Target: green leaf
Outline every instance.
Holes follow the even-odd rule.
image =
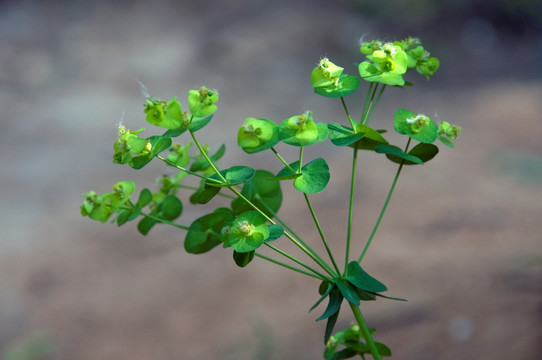
[[[204,157],[199,157],[201,158],[196,159],[191,165],[189,170],[194,172],[197,171],[203,171],[209,168],[210,166],[208,162]],[[209,156],[212,162],[215,162],[221,158],[224,154],[226,149],[224,144],[222,144],[218,150],[213,154]]]
[[[360,299],[357,293],[355,288],[347,281],[341,279],[336,283],[341,293],[345,299],[357,306],[361,305],[360,304]]]
[[[152,154],[147,154],[149,155],[140,155],[132,158],[129,162],[130,167],[134,169],[138,170],[142,168],[152,160],[153,158]]]
[[[253,168],[245,166],[234,166],[219,172],[225,178],[226,182],[216,182],[210,181],[206,182],[206,185],[211,186],[220,187],[231,186],[247,182],[253,178],[255,171]],[[221,180],[217,174],[215,174],[209,179]]]
[[[277,224],[270,224],[269,226],[268,224],[269,233],[269,237],[264,241],[267,242],[273,241],[281,237],[284,233],[284,229],[281,225]]]
[[[235,218],[233,214],[228,208],[217,208],[213,213],[205,215],[195,220],[190,226],[187,232],[184,243],[184,247],[187,252],[193,254],[200,254],[210,250],[222,242],[221,237],[222,229]]]
[[[233,221],[228,233],[228,241],[235,251],[242,253],[253,251],[260,247],[269,236],[269,229],[266,223],[265,217],[256,211],[249,211],[241,214]]]
[[[139,222],[137,226],[138,231],[143,235],[147,235],[152,228],[157,222],[156,220],[147,217],[143,217]]]
[[[252,179],[244,183],[241,194],[253,204],[263,211],[267,216],[272,217],[278,212],[282,202],[282,193],[280,183],[274,179],[273,180],[274,175],[268,171],[262,170],[256,170]],[[232,201],[232,210],[237,214],[247,211],[253,210],[252,206],[250,205],[244,200],[240,198],[237,198]]]
[[[236,264],[240,267],[244,267],[250,263],[254,258],[255,254],[255,251],[248,252],[244,253],[239,253],[235,251],[233,253],[233,258]]]
[[[351,129],[339,124],[332,122],[328,123],[329,136],[330,140],[334,145],[339,146],[346,146],[354,143],[364,137],[365,134],[362,132],[355,132]]]
[[[182,212],[183,208],[182,203],[177,197],[172,195],[169,195],[164,198],[164,200],[159,204],[158,209],[159,207],[158,216],[161,218],[171,221],[179,217]]]
[[[367,291],[375,292],[379,292],[386,291],[387,287],[379,281],[374,278],[364,271],[360,265],[357,261],[353,261],[348,264],[347,268],[346,279],[352,284],[358,288]]]
[[[198,117],[196,116],[192,117],[192,118],[188,127],[192,132],[195,132],[199,130],[205,126],[212,120],[214,114],[210,114],[210,115],[202,117]]]
[[[322,295],[316,303],[310,308],[309,312],[310,312],[320,305],[319,304],[330,294],[330,293],[335,287],[332,283],[325,281],[323,281],[320,286],[319,291],[320,294]],[[324,290],[323,287],[327,287]]]
[[[138,217],[140,213],[140,209],[136,207],[137,208],[127,209],[123,209],[119,210],[118,215],[116,219],[117,225],[120,226],[124,225],[125,223],[133,220]]]
[[[454,143],[447,138],[443,136],[439,135],[438,134],[438,139],[443,143],[451,148],[454,148]]]
[[[195,204],[206,204],[220,192],[221,187],[207,185],[203,179],[200,186],[196,192],[191,195],[189,199],[190,203]]]
[[[157,155],[161,152],[169,148],[172,143],[171,138],[163,136],[158,135],[152,136],[146,139],[146,142],[149,142],[151,147],[150,153],[141,155],[134,157],[130,160],[129,165],[133,168],[137,170],[142,168],[153,159],[153,157]]]
[[[331,98],[344,97],[352,93],[359,87],[360,81],[358,77],[350,75],[342,74],[339,78],[337,85],[333,84],[323,87],[314,87],[314,92],[322,96]]]
[[[340,305],[339,308],[334,314],[329,317],[327,321],[326,326],[324,337],[324,344],[328,344],[327,343],[332,334],[338,318],[340,310]]]
[[[343,296],[338,288],[339,287],[332,287],[334,288],[330,291],[329,298],[329,302],[327,307],[323,314],[318,318],[315,320],[318,321],[323,320],[328,318],[337,313],[340,309],[341,304],[343,299]]]
[[[142,208],[148,205],[152,200],[152,194],[150,190],[146,188],[145,188],[141,190],[138,200],[136,204],[136,207]]]
[[[386,154],[389,159],[395,162],[399,161],[400,164],[403,159],[410,162],[418,164],[423,164],[422,160],[416,156],[405,153],[398,147],[393,145],[386,144],[382,144],[375,147],[375,152],[380,153]]]
[[[327,185],[330,179],[329,167],[326,162],[323,158],[317,158],[303,166],[301,170],[302,176],[298,177],[294,180],[294,187],[298,190],[305,193],[318,193],[322,191]]]
[[[438,147],[432,144],[420,143],[411,149],[408,153],[410,155],[415,156],[420,159],[424,164],[432,159],[437,155],[439,151]],[[402,160],[391,157],[393,156],[388,156],[389,159],[397,163],[401,163]],[[405,160],[404,165],[413,165],[417,163],[411,161]]]
[[[277,175],[275,179],[280,180],[292,178],[295,178],[293,186],[299,191],[307,193],[317,193],[322,191],[327,185],[330,179],[329,168],[325,160],[321,158],[317,158],[303,166],[300,173],[293,174],[288,167],[283,168]],[[291,169],[297,170],[299,167],[299,160],[289,164]]]

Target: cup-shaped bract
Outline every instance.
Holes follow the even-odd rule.
[[[382,44],[379,48],[374,49],[376,42],[369,45],[362,45],[361,49],[366,52],[373,51],[366,57],[371,61],[364,61],[358,65],[360,75],[365,81],[381,83],[388,85],[396,85],[403,86],[405,82],[402,76],[407,70],[408,60],[407,54],[399,45],[392,43],[388,43]]]
[[[204,85],[198,90],[189,90],[188,102],[191,114],[197,117],[204,117],[213,113],[217,110],[217,106],[213,104],[219,100],[219,95],[217,90],[213,90],[207,89]]]
[[[269,120],[261,118],[247,118],[242,126],[239,130],[237,140],[239,148],[240,147],[249,154],[259,152],[270,148],[277,144],[280,140],[278,126],[273,122]]]
[[[144,112],[146,115],[146,121],[157,126],[169,129],[178,129],[182,124],[183,117],[181,109],[181,105],[174,96],[172,99],[166,102],[165,100],[148,98],[145,107]]]
[[[313,120],[311,111],[306,111],[305,113],[283,120],[279,128],[279,138],[285,143],[296,146],[308,146],[322,141],[326,139],[328,134],[327,126],[323,123],[317,123]]]
[[[345,68],[336,65],[327,58],[322,58],[317,66],[313,70],[311,74],[311,86],[314,88],[322,87],[326,87],[332,85],[337,85],[340,76]]]
[[[228,242],[235,251],[239,253],[245,253],[255,250],[262,245],[269,236],[269,229],[266,223],[265,217],[258,212],[254,211],[249,211],[241,214],[234,220],[228,230]]]
[[[408,136],[413,139],[423,143],[432,143],[437,139],[438,131],[436,124],[427,116],[422,114],[416,114],[410,110],[402,109],[398,109],[394,117],[394,127],[397,132]]]

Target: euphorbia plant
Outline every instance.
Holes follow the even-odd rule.
[[[393,130],[406,137],[403,147],[390,144],[385,135],[387,130],[370,128],[371,118],[386,87],[406,87],[411,85],[403,76],[413,68],[428,79],[439,68],[439,61],[427,52],[418,39],[410,38],[401,41],[391,42],[372,41],[361,44],[361,52],[366,58],[358,64],[359,76],[368,84],[363,108],[358,118],[352,118],[344,98],[354,95],[361,82],[358,76],[345,74],[344,69],[324,57],[311,72],[311,85],[316,94],[329,98],[338,98],[346,114],[344,122],[320,122],[311,111],[289,117],[278,124],[266,118],[247,117],[237,132],[237,141],[240,148],[249,154],[267,151],[277,157],[281,170],[257,169],[242,165],[221,169],[217,162],[225,153],[224,145],[213,151],[200,142],[196,132],[210,123],[217,109],[218,91],[205,88],[189,91],[187,112],[175,97],[168,101],[154,98],[145,89],[146,101],[143,107],[147,122],[165,130],[162,135],[142,137],[143,129],[131,131],[120,125],[118,138],[114,144],[113,162],[140,169],[156,158],[177,172],[159,179],[159,187],[154,192],[144,187],[136,199],[131,199],[136,187],[133,182],[123,181],[114,185],[112,192],[99,195],[92,191],[86,192],[81,214],[104,223],[112,218],[119,226],[139,218],[137,228],[144,236],[158,223],[174,226],[186,232],[184,247],[191,254],[205,253],[219,245],[233,253],[234,263],[244,268],[256,257],[318,280],[320,297],[310,310],[314,309],[327,299],[327,306],[317,321],[326,320],[324,358],[329,360],[371,355],[375,360],[392,354],[387,346],[373,339],[374,329],[368,327],[360,309],[361,302],[380,298],[403,300],[384,295],[388,288],[364,270],[362,262],[381,222],[400,174],[404,166],[422,165],[434,158],[439,151],[434,142],[439,140],[450,148],[462,129],[445,121],[438,125],[428,116],[406,109],[398,109],[393,120]],[[330,180],[329,165],[323,157],[305,163],[304,156],[307,147],[323,142],[328,139],[342,151],[352,152],[352,160],[349,204],[345,212],[346,231],[344,262],[340,262],[331,250],[309,195],[322,192]],[[361,254],[350,254],[358,162],[359,150],[380,153],[399,166],[377,221],[368,236]],[[281,186],[290,182],[304,200],[327,253],[327,261],[278,214],[282,201]],[[190,224],[183,224],[177,221],[184,209],[179,193],[188,193],[191,205],[208,204],[217,196],[231,199],[229,206],[216,207]],[[356,320],[351,327],[334,333],[334,329],[342,304],[347,304]],[[298,150],[294,160],[289,162],[277,151],[276,145],[281,142]],[[301,259],[281,249],[285,240],[294,243],[307,258]],[[261,251],[264,246],[272,250],[276,257],[266,255]],[[182,145],[176,141],[184,134],[191,138]],[[186,182],[189,178],[197,179],[196,187]]]

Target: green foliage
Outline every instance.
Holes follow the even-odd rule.
[[[103,223],[111,219],[119,226],[138,219],[137,228],[142,235],[147,235],[156,224],[166,224],[186,231],[184,247],[189,254],[203,254],[221,244],[223,248],[232,248],[234,263],[243,268],[256,259],[265,260],[320,280],[319,297],[310,312],[327,299],[327,306],[317,321],[326,320],[324,335],[326,360],[337,360],[370,355],[377,360],[392,353],[387,346],[372,339],[373,330],[367,328],[358,307],[362,301],[375,301],[378,297],[395,300],[404,300],[383,295],[388,289],[384,284],[366,272],[360,264],[376,233],[387,207],[403,165],[422,165],[433,159],[440,151],[434,143],[437,139],[451,148],[462,128],[444,121],[437,126],[428,116],[399,108],[393,117],[393,127],[406,143],[405,147],[393,145],[383,136],[388,130],[371,128],[369,124],[386,86],[402,86],[413,85],[403,77],[413,68],[428,80],[439,68],[439,60],[431,56],[418,38],[408,38],[388,43],[377,40],[362,43],[360,49],[363,59],[355,59],[359,76],[344,73],[345,69],[323,57],[310,74],[310,84],[316,94],[337,101],[338,97],[346,115],[344,121],[315,122],[311,111],[287,118],[279,124],[262,117],[247,117],[237,132],[237,145],[248,155],[270,150],[284,167],[277,173],[272,164],[264,171],[240,164],[221,169],[219,162],[226,152],[225,144],[212,151],[208,145],[200,143],[196,133],[210,124],[217,110],[218,92],[204,87],[188,91],[188,111],[184,111],[175,97],[168,101],[147,96],[143,111],[146,122],[161,129],[162,134],[143,137],[144,127],[133,132],[119,125],[118,136],[113,145],[113,162],[139,171],[155,158],[168,165],[168,174],[159,177],[155,191],[143,187],[135,203],[130,199],[136,188],[132,181],[117,182],[111,192],[100,195],[93,191],[86,192],[80,210],[82,215]],[[346,254],[342,273],[335,258],[308,194],[322,193],[330,182],[330,167],[323,157],[304,163],[306,147],[326,141],[327,137],[337,150],[353,153],[351,188],[338,191],[350,191],[350,205],[346,215]],[[354,191],[357,183],[358,149],[384,155],[399,166],[379,217],[357,261],[353,261],[350,252],[350,241],[364,238],[354,228]],[[294,232],[293,226],[299,225],[297,213],[285,220],[278,216],[283,202],[282,181],[290,181],[302,195],[329,258],[330,264],[306,241]],[[188,198],[192,206],[210,204],[220,197],[229,199],[224,203],[187,224],[178,223],[184,209],[182,199]],[[369,82],[359,121],[353,120],[346,103],[345,96],[360,104],[360,98],[354,97],[362,82]],[[350,306],[358,323],[334,334],[334,330],[343,303]],[[281,249],[288,240],[315,264],[309,264]],[[295,161],[285,159],[275,148],[283,146],[292,151]],[[263,248],[282,256],[281,261],[263,254]],[[184,134],[192,138],[183,144],[178,142]],[[332,158],[331,166],[337,166],[337,158]],[[188,179],[197,179],[192,184]]]
[[[318,193],[324,190],[330,179],[329,167],[323,158],[318,158],[303,166],[298,172],[292,172],[292,169],[299,169],[299,161],[294,162],[280,171],[277,175],[277,179],[285,179],[294,178],[293,186],[298,190],[305,193]]]

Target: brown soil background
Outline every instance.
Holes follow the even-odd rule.
[[[269,154],[245,155],[235,147],[235,133],[246,116],[265,117],[278,121],[311,108],[317,120],[343,122],[340,103],[313,95],[307,76],[321,56],[327,56],[355,74],[352,62],[361,60],[356,44],[360,37],[391,39],[420,34],[426,46],[441,59],[441,69],[430,83],[416,76],[412,90],[387,89],[372,125],[390,129],[394,111],[402,106],[464,126],[464,132],[454,150],[442,146],[438,158],[422,167],[409,167],[403,174],[387,214],[363,266],[388,286],[390,296],[408,298],[408,302],[380,301],[362,304],[369,325],[377,328],[376,339],[390,345],[396,359],[536,359],[542,357],[542,245],[540,226],[542,215],[542,90],[540,61],[542,49],[539,2],[474,2],[468,5],[444,1],[438,6],[424,0],[404,9],[399,1],[376,7],[375,2],[285,1],[223,1],[180,2],[0,2],[0,200],[0,357],[5,358],[15,349],[44,342],[52,346],[49,355],[30,359],[187,359],[321,359],[324,324],[314,322],[325,307],[306,313],[317,298],[317,282],[257,260],[242,270],[233,264],[230,251],[219,249],[197,257],[183,251],[184,233],[159,225],[146,238],[138,234],[133,223],[119,229],[114,225],[94,223],[79,216],[80,194],[91,189],[105,193],[117,180],[136,179],[139,188],[153,186],[155,177],[167,170],[155,163],[145,171],[136,172],[110,163],[118,120],[133,129],[145,126],[137,80],[143,81],[153,95],[166,98],[177,94],[184,105],[188,90],[203,85],[220,90],[219,110],[210,126],[199,136],[213,147],[225,142],[228,149],[222,166],[247,163],[279,170],[280,164]],[[333,249],[342,254],[350,156],[327,143],[307,149],[307,159],[325,155],[329,160],[333,178],[326,192],[312,197]],[[352,250],[359,253],[378,214],[396,167],[376,154],[362,154],[356,209],[356,241]],[[282,213],[304,237],[318,239],[298,195],[286,185]],[[184,223],[201,215],[206,209],[185,207]],[[352,318],[345,308],[337,328],[348,326]],[[346,99],[354,114],[361,105],[352,98]]]

